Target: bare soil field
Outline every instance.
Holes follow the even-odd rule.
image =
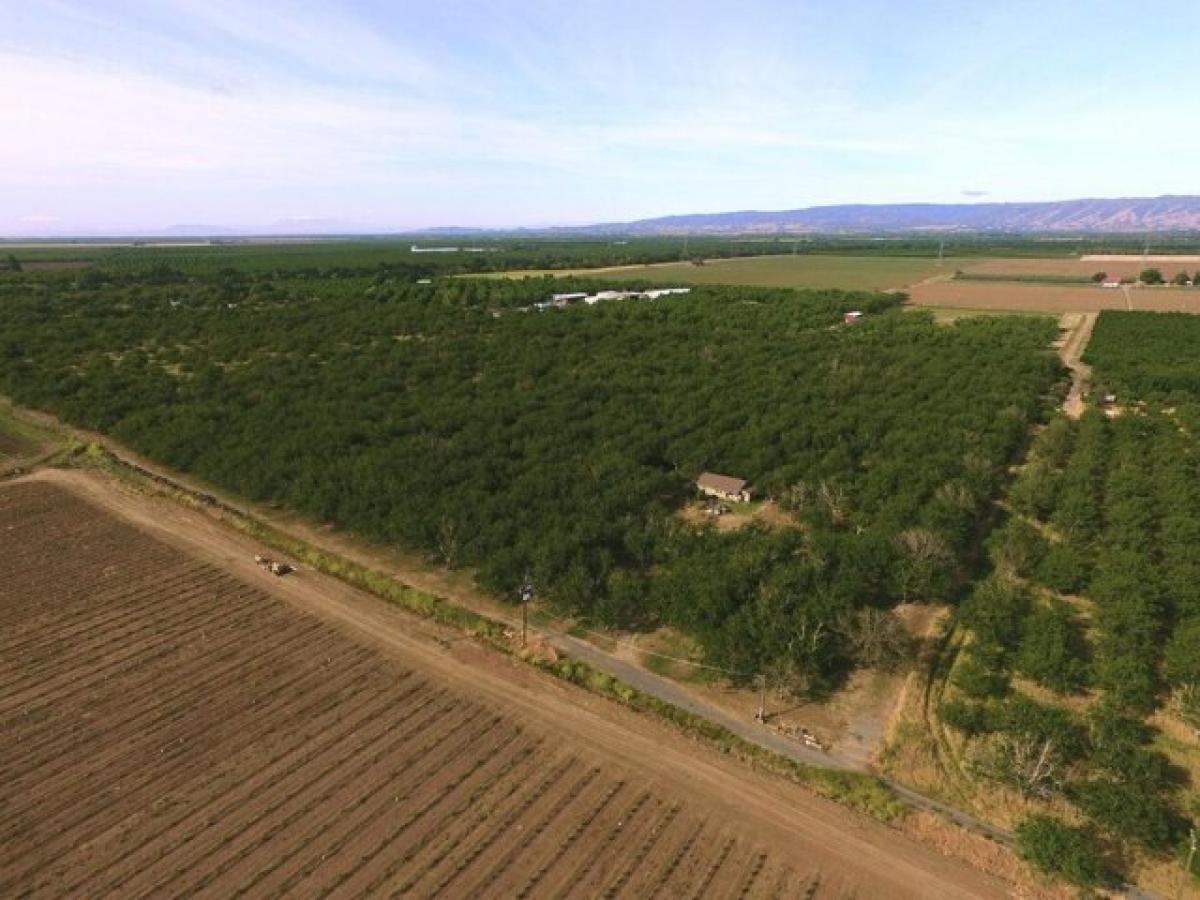
[[[1200,264],[1200,255],[1191,254],[1159,255],[1150,254],[1146,256],[1125,254],[1094,254],[1081,256],[1082,260],[1088,262],[1122,262],[1130,260],[1143,261],[1150,266],[1175,264],[1186,265],[1195,265]]]
[[[1134,279],[1146,266],[1140,257],[1125,256],[1102,259],[1076,258],[1008,258],[985,259],[960,267],[968,274],[995,276],[1063,276],[1089,278],[1099,272]]]
[[[195,513],[89,473],[49,470],[0,486],[0,777],[0,894],[8,896],[489,896],[784,897],[805,896],[1004,897],[1002,885],[891,830],[777,780],[756,774],[621,707],[580,692],[311,571],[280,580],[256,569],[253,542]]]
[[[1183,288],[1139,288],[1107,289],[1095,286],[1065,286],[1038,284],[959,281],[938,281],[919,284],[909,289],[910,302],[918,307],[1026,312],[1043,312],[1056,315],[1068,312],[1098,312],[1105,309],[1124,310],[1200,312],[1200,291]]]

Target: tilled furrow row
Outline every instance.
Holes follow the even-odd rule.
[[[188,785],[186,790],[166,795],[92,840],[84,849],[89,859],[80,863],[73,853],[56,869],[46,872],[46,887],[58,883],[66,895],[112,893],[119,885],[113,872],[119,868],[139,870],[146,861],[167,855],[199,832],[218,823],[263,787],[269,790],[273,780],[304,765],[308,759],[349,737],[363,724],[383,714],[395,701],[403,702],[429,686],[418,681],[396,696],[387,684],[379,684],[378,672],[370,666],[346,672],[347,677],[334,680],[327,692],[313,694],[311,706],[299,709],[292,717],[281,719],[262,739],[244,747],[231,748],[230,762],[204,780]],[[262,745],[277,745],[277,751],[264,763],[259,759]],[[81,870],[74,882],[64,873],[73,868]],[[168,818],[166,811],[178,807],[178,814]],[[348,701],[356,699],[359,704],[351,707]]]
[[[297,840],[301,823],[313,821],[318,835],[329,822],[321,813],[333,798],[347,791],[354,793],[362,790],[363,778],[407,778],[415,790],[427,780],[424,757],[461,729],[465,731],[467,741],[479,739],[499,723],[495,717],[480,724],[477,709],[452,705],[441,709],[454,715],[448,728],[434,716],[434,728],[423,734],[414,729],[384,729],[382,738],[392,737],[373,752],[361,754],[348,769],[344,760],[331,768],[323,780],[277,800],[263,813],[225,836],[221,844],[211,848],[198,860],[191,861],[181,873],[182,879],[174,877],[155,885],[151,893],[159,896],[167,890],[174,897],[196,897],[225,874],[274,839]],[[428,762],[438,769],[453,762],[456,755],[434,755]],[[403,752],[416,738],[418,743],[410,752]],[[416,766],[411,765],[414,758],[422,761]]]

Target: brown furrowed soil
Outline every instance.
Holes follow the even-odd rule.
[[[1127,287],[1120,289],[1108,289],[1092,285],[1066,286],[1012,282],[934,281],[916,285],[908,290],[912,305],[919,307],[988,310],[1016,312],[1043,312],[1056,315],[1066,312],[1098,312],[1104,310],[1177,311],[1200,313],[1200,290],[1185,288],[1157,287]]]
[[[1090,278],[1099,272],[1124,278],[1136,278],[1149,264],[1143,264],[1141,256],[1131,257],[1127,256],[1103,261],[1077,258],[1009,258],[987,259],[961,266],[964,272],[974,275],[1003,276],[1037,276]]]
[[[577,690],[311,571],[279,579],[257,569],[253,542],[200,515],[90,473],[47,470],[0,486],[0,878],[0,895],[11,896],[665,897],[790,897],[799,896],[1002,897],[1003,886],[870,820],[730,761],[618,706]]]

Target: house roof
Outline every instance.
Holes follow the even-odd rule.
[[[699,487],[706,488],[730,494],[736,494],[741,492],[745,489],[747,481],[730,476],[707,472],[703,472],[699,477],[696,482]]]

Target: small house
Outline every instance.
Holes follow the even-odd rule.
[[[751,493],[746,481],[735,477],[707,472],[703,472],[696,481],[696,485],[699,491],[705,495],[723,500],[737,502],[748,502],[751,498]]]
[[[1101,283],[1102,288],[1120,288],[1122,285],[1122,280],[1120,275],[1106,274]]]
[[[855,310],[844,313],[844,323],[848,325],[856,323],[862,320],[865,314],[861,311]]]

